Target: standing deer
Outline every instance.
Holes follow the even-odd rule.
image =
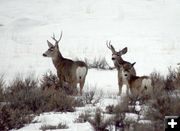
[[[59,83],[61,87],[65,85],[65,83],[68,83],[71,88],[76,88],[78,83],[80,84],[80,93],[82,96],[82,91],[85,81],[86,76],[88,71],[88,68],[86,64],[82,61],[73,61],[62,56],[61,51],[60,53],[58,44],[60,41],[62,37],[62,31],[60,37],[58,40],[56,39],[54,33],[52,38],[55,42],[55,45],[54,45],[47,40],[47,41],[49,48],[43,55],[45,57],[51,57],[52,59],[52,61],[57,71],[57,74],[59,79]]]
[[[107,42],[109,41],[106,42],[107,47],[111,50],[112,54],[112,60],[114,64],[114,65],[116,68],[118,72],[118,81],[119,91],[119,95],[121,95],[122,85],[123,85],[122,76],[122,65],[126,63],[126,64],[130,65],[132,64],[128,62],[123,60],[122,55],[126,54],[128,49],[126,48],[128,47],[126,47],[119,51],[116,51],[114,47],[113,46],[112,44],[111,46],[111,41]],[[136,75],[136,72],[134,68],[135,67],[131,68],[130,72],[132,75]]]
[[[133,96],[137,96],[139,97],[147,95],[150,95],[152,92],[153,88],[152,83],[152,79],[151,81],[150,77],[146,76],[137,76],[130,73],[130,71],[131,71],[133,67],[136,62],[133,62],[135,63],[128,65],[130,64],[124,63],[122,66],[122,72],[123,84],[125,84],[126,85],[128,90],[127,91],[127,95],[129,95],[129,90],[128,92],[129,88]]]

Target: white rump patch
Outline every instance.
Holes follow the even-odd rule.
[[[152,82],[151,79],[147,78],[149,79],[143,79],[142,82],[142,86],[141,84],[142,88],[146,87],[147,89],[147,91],[151,91],[152,86]]]
[[[82,79],[84,79],[85,75],[86,75],[87,71],[86,67],[78,67],[76,70],[76,76],[78,81]]]

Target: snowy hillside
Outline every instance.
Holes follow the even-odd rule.
[[[135,67],[138,75],[149,75],[152,71],[157,71],[163,74],[167,74],[169,66],[176,67],[180,60],[180,0],[29,0],[0,0],[0,60],[0,74],[4,74],[5,79],[7,83],[11,80],[18,74],[25,76],[31,73],[40,79],[44,73],[50,70],[55,73],[56,71],[52,63],[51,59],[42,57],[42,55],[48,48],[46,40],[52,41],[51,37],[54,32],[56,36],[59,36],[61,31],[63,31],[62,39],[59,46],[63,56],[74,60],[87,58],[89,60],[93,60],[94,58],[105,57],[109,65],[113,66],[110,50],[106,47],[106,41],[111,40],[114,47],[118,50],[128,46],[128,53],[123,56],[124,60],[131,62],[131,63],[136,62]],[[104,93],[116,95],[118,93],[117,70],[102,70],[90,69],[87,76],[84,90],[87,90],[88,85],[95,86]],[[31,124],[19,130],[39,130],[40,125],[52,122],[51,124],[57,124],[56,117],[59,123],[60,119],[68,123],[70,128],[66,130],[75,131],[80,129],[83,131],[88,131],[92,128],[89,123],[83,123],[83,126],[76,123],[73,123],[79,114],[78,110],[74,113],[67,113],[65,116],[64,113],[46,113],[41,116],[36,117],[37,121],[42,123]],[[117,103],[118,97],[114,95],[115,99],[111,99],[108,104],[105,104],[109,101],[104,98],[105,102],[100,101],[98,106],[105,108],[110,103]],[[50,120],[54,118],[54,114],[56,116],[55,120]],[[70,118],[66,120],[67,116]]]
[[[48,70],[55,70],[50,59],[43,58],[42,54],[47,48],[46,39],[50,40],[53,33],[59,35],[61,30],[63,30],[63,36],[60,47],[64,56],[70,58],[85,58],[92,59],[95,57],[105,56],[107,59],[110,65],[113,65],[110,52],[105,45],[106,40],[111,40],[116,49],[121,49],[126,46],[130,49],[124,57],[127,60],[131,62],[137,61],[136,67],[138,74],[148,74],[155,70],[165,73],[167,72],[167,67],[171,66],[175,67],[176,65],[180,61],[178,57],[180,50],[180,2],[177,0],[133,0],[135,1],[127,0],[57,0],[33,0],[29,1],[21,0],[16,0],[12,1],[0,0],[0,41],[1,47],[0,56],[1,60],[0,65],[0,72],[5,74],[6,78],[11,78],[14,74],[19,73],[25,74],[28,72],[34,72],[39,76]]]

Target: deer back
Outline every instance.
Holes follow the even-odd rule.
[[[70,83],[75,82],[80,80],[78,79],[84,79],[84,78],[86,75],[88,70],[87,66],[84,62],[80,61],[73,61],[68,59],[64,59],[60,61],[59,62],[57,69],[57,72],[59,76],[61,76],[65,82],[69,82]],[[80,78],[81,77],[83,78]]]

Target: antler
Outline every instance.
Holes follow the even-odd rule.
[[[55,37],[55,36],[54,32],[52,37],[51,37],[56,43],[57,45],[59,43],[62,37],[62,30],[61,33],[59,40],[58,41]]]
[[[112,42],[110,41],[106,41],[106,44],[109,49],[114,53],[115,51],[114,47],[110,44]]]
[[[106,44],[109,49],[111,49],[111,44],[110,46],[111,41],[108,41],[107,39]]]

